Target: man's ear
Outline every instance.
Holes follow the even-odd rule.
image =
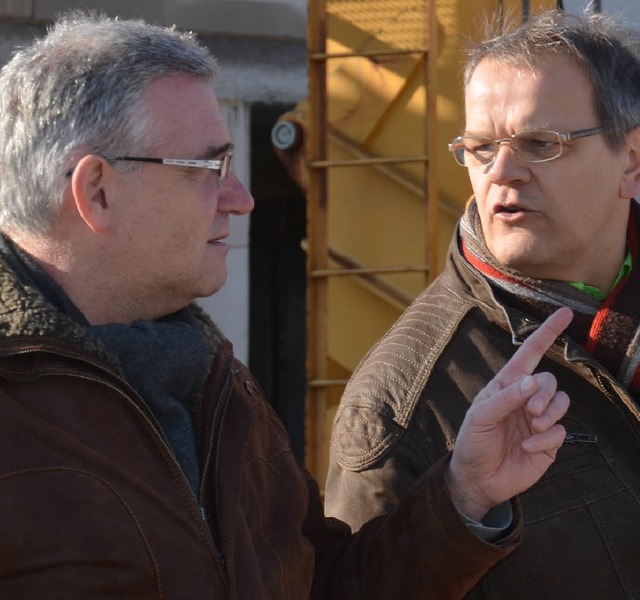
[[[112,215],[112,209],[110,205],[106,189],[108,164],[101,156],[90,154],[83,157],[77,164],[72,175],[71,188],[75,205],[79,215],[90,229],[96,233],[103,233],[108,229]]]
[[[628,199],[637,198],[640,193],[640,126],[637,126],[628,134],[625,146],[625,150],[628,160],[620,185],[620,194],[623,198]]]

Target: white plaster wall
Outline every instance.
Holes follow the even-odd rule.
[[[234,354],[244,362],[248,362],[249,331],[249,216],[231,216],[230,235],[228,241],[230,247],[227,259],[228,279],[224,287],[217,293],[207,298],[200,299],[199,303],[218,325],[234,345]],[[232,170],[248,190],[250,186],[250,154],[249,141],[250,123],[248,106],[245,102],[219,99],[221,112],[227,123],[235,147],[232,165]]]

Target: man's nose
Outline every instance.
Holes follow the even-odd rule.
[[[254,209],[254,200],[250,193],[240,181],[234,173],[229,172],[225,178],[220,183],[218,205],[218,210],[224,212],[240,215],[248,214]]]
[[[515,156],[516,154],[516,149],[514,144],[514,140],[510,138],[504,138],[502,139],[495,140],[496,148],[496,156],[500,151],[503,146],[507,146]]]
[[[530,172],[525,163],[517,158],[511,139],[497,140],[496,154],[493,163],[489,166],[488,174],[492,181],[502,184],[515,181],[524,181],[530,176]]]

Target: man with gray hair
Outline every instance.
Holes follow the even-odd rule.
[[[527,21],[491,37],[472,48],[464,76],[466,120],[463,133],[449,144],[453,157],[468,173],[474,192],[452,240],[444,273],[422,294],[354,372],[336,416],[327,493],[327,511],[358,528],[364,521],[389,512],[418,477],[450,451],[472,400],[522,341],[559,307],[569,307],[575,315],[565,335],[547,351],[540,364],[573,399],[562,422],[568,435],[546,476],[520,497],[525,523],[523,543],[513,554],[491,569],[467,597],[532,599],[581,598],[640,598],[640,468],[640,280],[639,255],[640,207],[635,199],[640,191],[640,36],[609,17],[595,14],[571,15],[554,11],[533,16]],[[481,519],[488,507],[480,505],[466,515]]]
[[[254,200],[230,170],[233,146],[213,93],[217,63],[192,35],[135,21],[114,20],[98,15],[72,13],[60,19],[46,36],[16,54],[0,73],[0,231],[0,591],[0,598],[172,598],[404,598],[457,597],[519,544],[522,522],[516,506],[511,524],[494,531],[461,515],[479,502],[509,512],[511,497],[534,483],[550,465],[565,433],[558,423],[569,402],[550,374],[531,374],[539,359],[572,318],[568,309],[554,314],[479,396],[452,455],[433,468],[389,517],[374,520],[354,536],[345,523],[325,518],[317,484],[295,461],[283,428],[247,369],[234,358],[229,341],[192,301],[215,292],[224,284],[230,216],[250,213]]]

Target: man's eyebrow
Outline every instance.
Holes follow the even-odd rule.
[[[206,149],[201,155],[196,158],[200,159],[204,159],[206,160],[211,159],[215,159],[221,155],[226,153],[233,148],[233,143],[229,142],[221,146],[211,146]]]

